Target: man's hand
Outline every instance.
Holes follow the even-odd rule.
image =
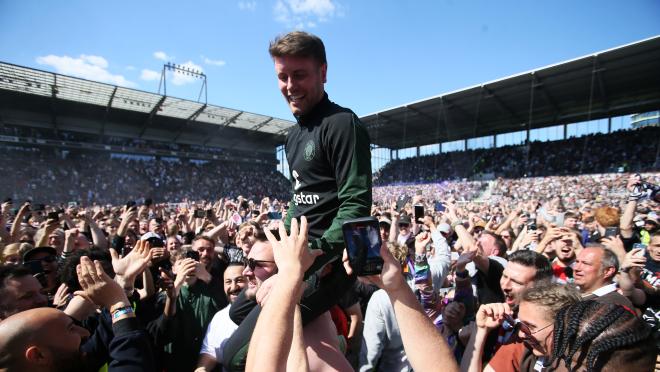
[[[105,273],[100,262],[96,261],[92,262],[87,256],[82,256],[79,264],[76,268],[77,274],[82,290],[74,293],[89,300],[99,306],[109,309],[114,305],[120,303],[129,303],[127,297],[122,288]]]
[[[456,262],[456,270],[457,272],[461,272],[466,270],[466,265],[474,260],[474,258],[477,254],[477,253],[476,249],[472,251],[468,251],[461,254]]]
[[[302,216],[300,220],[300,230],[296,219],[292,219],[291,224],[291,233],[289,236],[284,228],[284,224],[280,224],[279,228],[279,232],[281,239],[278,241],[269,230],[264,230],[268,239],[273,246],[274,259],[280,272],[284,272],[294,275],[302,275],[313,263],[316,258],[324,253],[322,250],[309,250],[307,233],[308,229],[306,217]]]
[[[116,275],[120,275],[128,279],[134,279],[145,270],[151,260],[151,250],[148,242],[139,240],[129,254],[124,257],[120,258],[116,250],[111,248],[110,251],[112,259],[112,265]]]
[[[514,314],[508,304],[504,303],[491,303],[489,304],[481,305],[476,314],[476,326],[481,329],[491,330],[499,327],[505,320],[504,314],[510,315]]]
[[[640,248],[635,248],[626,254],[625,259],[621,265],[621,269],[626,272],[632,268],[644,268],[647,260],[644,254],[644,250]]]
[[[383,260],[383,267],[380,275],[365,276],[365,278],[380,288],[384,289],[387,293],[394,293],[403,290],[410,290],[410,289],[401,272],[401,265],[393,256],[387,247],[387,242],[383,242],[381,246],[380,253]]]
[[[431,234],[427,232],[422,232],[415,237],[415,253],[419,255],[424,254],[426,251],[426,246],[430,243],[431,239]]]
[[[181,287],[185,282],[188,277],[195,276],[197,270],[197,266],[198,262],[189,258],[181,260],[176,263],[176,277],[174,281],[174,291],[178,294]]]
[[[195,272],[195,276],[199,279],[203,281],[207,284],[211,282],[212,278],[211,274],[207,271],[204,265],[200,262],[195,261],[196,263]]]

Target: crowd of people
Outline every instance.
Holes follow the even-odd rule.
[[[222,196],[237,197],[239,190],[246,198],[259,199],[268,196],[283,198],[289,194],[289,181],[271,165],[250,163],[240,163],[220,160],[195,162],[185,159],[170,160],[136,156],[114,157],[105,152],[78,152],[59,149],[30,147],[26,148],[6,147],[0,149],[0,154],[4,160],[3,170],[6,176],[0,186],[0,194],[16,200],[30,200],[38,204],[67,204],[71,202],[90,204],[120,204],[146,196],[170,202],[180,202],[186,199],[214,199]],[[258,180],[268,180],[268,182],[254,182]]]
[[[508,146],[498,148],[448,152],[439,154],[392,160],[374,175],[374,185],[385,185],[397,183],[428,183],[477,177],[481,175],[491,175],[495,177],[513,178],[606,173],[613,173],[622,170],[629,172],[641,172],[657,170],[659,166],[657,149],[660,136],[660,126],[650,126],[634,130],[619,131],[609,134],[593,134],[581,137],[549,142],[532,142],[528,145]]]
[[[379,217],[381,236],[401,275],[463,370],[511,370],[522,370],[522,365],[549,362],[570,365],[577,335],[595,333],[568,328],[602,318],[623,319],[606,327],[627,346],[619,362],[631,366],[633,356],[646,368],[645,352],[655,355],[660,321],[658,317],[658,264],[660,260],[660,205],[657,201],[659,173],[646,173],[641,175],[615,174],[499,180],[490,183],[448,182],[432,185],[375,187],[372,215]],[[128,330],[116,329],[115,339],[124,331],[147,342],[155,370],[212,370],[223,363],[226,370],[240,370],[239,353],[223,354],[223,348],[240,323],[227,305],[245,295],[258,301],[258,290],[278,271],[272,245],[266,236],[287,213],[286,199],[230,197],[199,202],[109,206],[88,204],[63,208],[47,205],[43,211],[28,203],[15,206],[7,200],[2,206],[2,217],[0,287],[0,319],[34,308],[53,307],[76,319],[80,334],[100,334],[84,342],[86,368],[97,368],[114,359],[108,352],[114,327],[110,307],[99,313],[94,306],[107,307],[75,267],[95,262],[127,293],[117,301],[135,307],[134,315],[147,331],[138,334],[132,320]],[[337,348],[355,370],[412,370],[409,353],[386,287],[374,280],[360,278],[333,311]],[[604,347],[589,355],[590,370],[598,370],[604,354],[617,348],[602,340]],[[424,216],[415,216],[414,205],[424,206]],[[554,338],[541,327],[554,324]],[[138,355],[133,362],[145,369],[144,360]],[[144,179],[161,177],[155,172]],[[57,315],[43,311],[44,318]]]

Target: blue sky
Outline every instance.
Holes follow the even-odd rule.
[[[327,90],[332,100],[363,115],[424,98],[629,43],[660,34],[660,1],[564,1],[400,1],[350,0],[178,1],[68,1],[0,0],[0,61],[8,62],[156,92],[163,63],[169,61],[202,69],[208,76],[208,101],[213,104],[288,119],[293,119],[278,91],[272,63],[267,52],[268,42],[278,34],[300,28],[318,35],[325,41],[329,63]],[[168,95],[195,100],[200,89],[199,80],[170,77],[168,81]]]

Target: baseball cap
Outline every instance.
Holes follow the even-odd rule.
[[[55,248],[48,246],[41,246],[39,247],[33,248],[27,251],[23,254],[23,261],[26,262],[31,261],[36,254],[44,252],[51,254],[55,256],[57,255],[57,252]]]
[[[391,226],[391,220],[385,217],[381,217],[379,220],[379,225],[383,224],[384,225]]]
[[[437,226],[437,228],[438,232],[447,234],[450,233],[451,229],[451,227],[449,224],[445,223],[442,223]]]
[[[409,216],[408,215],[404,215],[400,217],[398,223],[401,224],[406,224],[410,225],[411,224],[411,220]]]
[[[157,234],[153,232],[148,232],[141,236],[140,240],[146,241],[149,242],[151,248],[164,247],[164,243],[161,237]]]

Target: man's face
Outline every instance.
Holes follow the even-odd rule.
[[[586,248],[581,250],[581,251],[577,256],[574,268],[574,284],[580,287],[580,290],[584,293],[589,293],[601,287],[606,283],[603,270],[601,263],[603,253],[601,248]]]
[[[523,341],[532,351],[534,355],[539,356],[550,355],[552,349],[554,330],[554,319],[547,314],[548,310],[541,306],[527,302],[521,302],[518,313],[518,319],[527,326],[532,336],[526,335],[523,331],[519,331],[518,335]]]
[[[660,235],[655,235],[651,240],[648,245],[647,250],[651,259],[657,262],[660,262]]]
[[[158,234],[162,234],[163,230],[162,229],[162,223],[155,219],[152,219],[149,223],[149,231]]]
[[[56,256],[50,253],[46,252],[39,252],[33,254],[30,258],[31,261],[39,261],[42,267],[44,274],[48,277],[55,279],[57,275],[57,261]]]
[[[53,309],[45,314],[43,325],[40,329],[42,336],[38,342],[38,346],[42,351],[48,355],[52,362],[51,369],[57,371],[80,371],[85,370],[80,347],[82,342],[87,339],[90,335],[86,329],[74,324],[72,319],[60,311]]]
[[[168,237],[166,243],[166,247],[171,256],[173,254],[181,247],[181,244],[177,238],[172,236]]]
[[[324,92],[324,83],[326,82],[327,64],[320,65],[312,58],[307,57],[287,56],[273,58],[278,81],[279,88],[285,99],[290,109],[295,116],[299,116],[309,113],[314,106],[323,98]]]
[[[482,248],[483,255],[488,256],[494,256],[498,255],[499,251],[495,243],[495,238],[488,234],[482,234],[477,240],[477,246]]]
[[[200,240],[195,241],[192,248],[195,251],[199,253],[200,257],[200,262],[204,265],[207,270],[210,270],[214,257],[216,256],[214,248],[214,244],[208,241],[203,239],[198,239]]]
[[[139,222],[135,220],[134,220],[130,222],[127,227],[131,230],[137,233],[139,230]]]
[[[562,237],[551,242],[550,245],[553,249],[556,256],[561,262],[568,263],[575,259],[575,249],[573,246],[573,241],[569,235],[563,235]]]
[[[379,227],[380,235],[382,241],[387,241],[389,240],[390,226],[385,224],[381,224]]]
[[[522,291],[533,284],[536,273],[536,268],[532,267],[528,267],[515,262],[509,262],[503,272],[500,281],[500,285],[505,295],[505,302],[510,305],[516,305],[519,301],[519,296]]]
[[[571,228],[569,229],[573,229],[576,227],[577,223],[578,222],[576,218],[572,217],[570,217],[564,220],[564,227]]]
[[[63,242],[64,244],[62,237],[58,234],[54,233],[50,235],[49,236],[48,241],[48,245],[57,249],[63,248]]]
[[[145,220],[139,222],[139,234],[142,235],[147,233],[148,231],[149,226],[149,222]]]
[[[248,266],[245,267],[243,274],[247,281],[247,288],[246,297],[250,299],[255,299],[257,291],[263,282],[277,272],[277,269],[274,263],[259,263],[253,270]],[[248,257],[260,261],[274,261],[272,246],[269,242],[265,242],[257,241],[253,246]]]
[[[410,224],[406,223],[399,223],[398,227],[399,227],[400,234],[406,236],[404,235],[408,235],[410,232]]]
[[[243,276],[244,266],[240,265],[232,265],[228,266],[223,275],[224,287],[224,291],[230,303],[233,303],[236,299],[241,291],[246,285],[245,277]]]
[[[48,306],[46,295],[41,294],[42,287],[37,279],[30,275],[23,276],[7,279],[0,301],[4,310],[0,314],[0,318],[5,318],[11,315],[27,310],[42,307]]]

